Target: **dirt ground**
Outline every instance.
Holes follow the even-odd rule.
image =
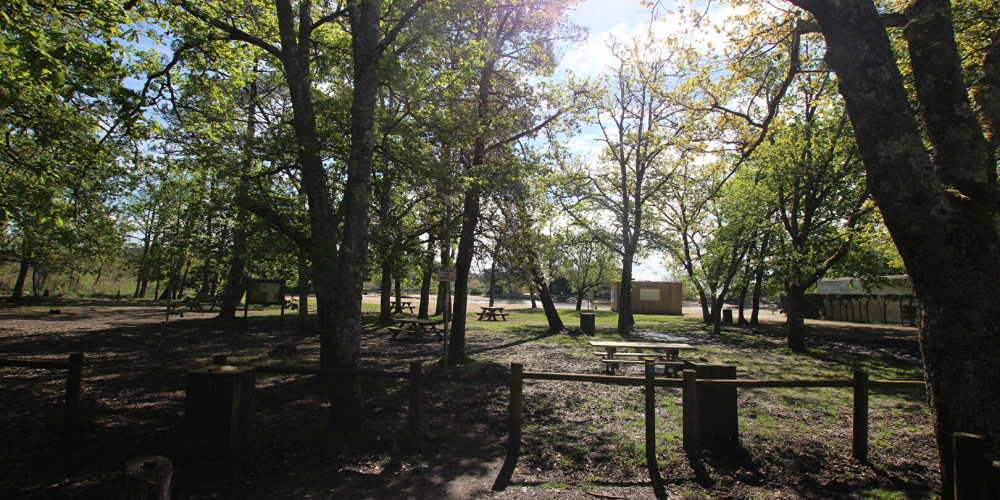
[[[85,352],[82,431],[68,434],[59,430],[66,375],[61,371],[0,367],[0,436],[0,498],[117,498],[124,464],[135,457],[158,454],[173,461],[173,498],[656,498],[646,470],[619,440],[643,424],[623,421],[615,415],[636,411],[635,393],[608,390],[599,409],[577,389],[538,381],[527,388],[525,450],[511,484],[501,492],[491,488],[503,461],[507,434],[508,363],[524,362],[527,370],[598,374],[591,355],[569,352],[538,329],[518,326],[468,337],[469,353],[479,361],[444,374],[433,360],[441,356],[439,343],[392,341],[383,331],[365,331],[362,341],[364,367],[402,371],[410,361],[423,361],[426,378],[419,447],[411,444],[404,437],[407,388],[403,382],[376,379],[364,383],[366,425],[348,436],[326,425],[329,408],[325,383],[310,376],[257,376],[252,448],[234,464],[184,455],[183,428],[186,372],[207,365],[214,353],[258,363],[317,364],[317,338],[296,332],[294,314],[280,327],[276,317],[251,317],[249,321],[219,322],[212,313],[189,312],[166,323],[161,306],[87,299],[47,299],[0,305],[0,357],[64,359],[69,352]],[[808,431],[778,440],[752,433],[736,445],[673,461],[660,471],[668,498],[861,498],[881,488],[924,496],[936,477],[936,453],[924,419],[892,423],[914,429],[885,449],[874,452],[873,465],[854,462],[840,445],[831,445],[825,438],[844,440],[844,428]],[[918,355],[915,343],[904,343],[892,356],[911,358]],[[665,447],[677,448],[676,424],[669,424]],[[791,415],[787,417],[809,430],[811,415]],[[862,355],[875,355],[881,346],[853,346]],[[274,348],[294,344],[295,352]]]

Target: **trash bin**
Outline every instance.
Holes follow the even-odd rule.
[[[580,313],[580,327],[581,331],[585,334],[592,335],[595,333],[595,313]]]
[[[733,310],[731,309],[725,309],[721,312],[723,312],[723,316],[722,321],[727,324],[732,324],[733,322]]]

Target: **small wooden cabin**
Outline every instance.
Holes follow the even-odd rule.
[[[633,281],[631,290],[632,296],[632,312],[638,314],[659,314],[682,315],[683,288],[681,283],[673,282],[657,282]],[[611,307],[612,311],[618,312],[618,300],[620,296],[620,281],[612,284],[612,296]]]

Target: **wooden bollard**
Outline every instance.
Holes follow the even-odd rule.
[[[656,443],[655,436],[656,421],[655,412],[655,366],[654,362],[647,359],[644,365],[645,371],[644,387],[645,403],[645,436],[646,458],[651,471],[656,467],[655,447]]]
[[[989,462],[986,457],[987,447],[982,437],[972,434],[958,432],[953,435],[953,468],[954,498],[958,500],[988,498],[984,485],[987,480]]]
[[[415,445],[419,440],[419,427],[422,396],[422,385],[424,377],[422,370],[422,363],[419,361],[412,361],[409,366],[409,380],[410,388],[408,415],[408,432],[411,440]]]
[[[122,496],[123,500],[169,500],[171,496],[172,465],[169,459],[161,456],[144,456],[126,462],[123,492]]]
[[[860,370],[854,372],[853,438],[852,441],[852,457],[862,462],[868,462],[868,423],[869,403],[868,399],[869,379],[868,373]]]
[[[71,432],[77,429],[79,414],[80,398],[82,390],[82,373],[84,357],[83,353],[70,353],[67,377],[65,426],[66,430]]]
[[[698,406],[697,393],[697,376],[695,370],[683,370],[682,419],[683,447],[688,454],[696,452],[700,445],[701,439],[698,417],[697,404]]]
[[[646,360],[644,365],[645,373],[644,383],[645,405],[645,455],[648,473],[657,498],[666,498],[666,494],[658,468],[656,453],[655,383],[655,374],[656,366],[652,360]]]
[[[509,412],[509,423],[510,427],[508,447],[508,456],[512,456],[516,458],[519,454],[521,445],[522,433],[523,391],[523,365],[519,363],[511,363],[511,378]]]
[[[194,457],[210,459],[237,460],[246,452],[250,440],[253,415],[254,383],[254,368],[243,366],[210,366],[187,372],[187,376],[184,420],[186,450]]]
[[[523,387],[523,364],[517,363],[511,363],[510,395],[509,408],[509,428],[507,453],[503,464],[492,487],[492,491],[503,491],[509,484],[519,457],[522,433]]]

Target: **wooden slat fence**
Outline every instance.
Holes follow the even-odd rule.
[[[64,361],[29,359],[20,359],[0,358],[0,367],[17,367],[47,369],[67,369],[67,379],[65,397],[65,412],[64,429],[70,432],[77,430],[81,394],[82,390],[82,373],[84,356],[82,352],[68,354],[68,359]]]

